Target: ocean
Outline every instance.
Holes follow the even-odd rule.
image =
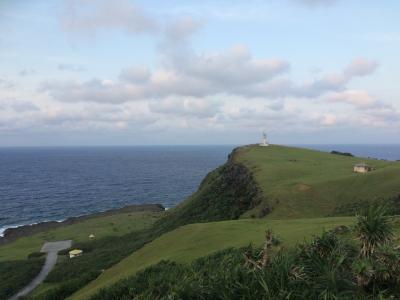
[[[78,216],[133,204],[152,203],[159,203],[168,208],[174,206],[195,191],[206,174],[225,162],[234,146],[138,146],[136,147],[74,147],[52,148],[0,148],[0,235],[6,228],[46,221],[60,221],[73,216]]]
[[[159,203],[168,208],[174,206],[195,191],[206,174],[226,161],[228,155],[235,146],[138,146],[134,147],[75,147],[53,148],[0,148],[0,235],[6,228],[46,221],[60,221],[73,216],[78,216],[133,204],[152,203]],[[392,160],[400,160],[400,145],[301,145],[305,147],[325,151],[335,151],[350,152],[358,156]]]

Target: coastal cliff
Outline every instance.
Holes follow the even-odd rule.
[[[261,192],[252,174],[246,166],[238,162],[236,156],[239,148],[235,148],[230,155],[226,163],[208,174],[201,183],[197,191],[186,200],[176,207],[170,210],[165,217],[158,221],[156,226],[163,231],[167,231],[187,224],[205,222],[237,219],[243,214],[260,204],[261,200]]]

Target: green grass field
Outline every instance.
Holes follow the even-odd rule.
[[[178,262],[189,262],[199,257],[207,255],[219,250],[230,247],[240,247],[245,246],[251,243],[258,246],[263,242],[265,229],[271,228],[282,242],[284,246],[290,246],[303,241],[321,233],[324,229],[328,230],[340,225],[348,225],[353,223],[354,218],[350,217],[336,217],[332,218],[301,219],[289,220],[249,219],[194,224],[183,226],[164,235],[145,246],[106,271],[95,280],[68,299],[85,299],[102,288],[110,285],[121,279],[132,275],[141,270],[162,260],[170,260]]]
[[[0,247],[0,262],[3,261],[26,259],[29,254],[40,250],[44,242],[71,239],[75,242],[83,242],[89,240],[89,235],[93,233],[98,238],[109,236],[120,236],[133,231],[149,228],[161,215],[161,213],[149,212],[131,212],[89,219],[85,221],[36,234],[31,236],[21,238],[13,242]]]
[[[350,157],[305,149],[272,145],[268,147],[251,146],[239,148],[234,157],[235,161],[244,164],[252,173],[262,191],[264,200],[262,204],[244,214],[244,218],[256,214],[265,205],[273,208],[268,217],[277,219],[286,218],[292,218],[321,217],[331,215],[339,206],[362,200],[372,200],[380,198],[394,197],[400,195],[400,162],[393,162],[363,158]],[[359,174],[353,173],[353,165],[360,162],[366,162],[376,170],[366,174]]]

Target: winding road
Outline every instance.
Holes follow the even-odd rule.
[[[31,292],[41,283],[42,283],[54,267],[57,261],[58,256],[58,252],[65,249],[70,249],[72,242],[70,239],[65,241],[51,242],[47,242],[42,246],[41,252],[47,253],[46,260],[40,272],[32,281],[32,282],[25,287],[12,297],[8,300],[15,300],[20,297],[28,295]]]

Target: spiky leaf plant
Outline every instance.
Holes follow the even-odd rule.
[[[357,222],[355,228],[357,239],[361,242],[360,255],[363,257],[369,257],[376,252],[378,248],[392,241],[393,237],[393,226],[390,219],[387,215],[387,206],[371,205],[370,207],[364,210],[361,214],[357,215]]]

